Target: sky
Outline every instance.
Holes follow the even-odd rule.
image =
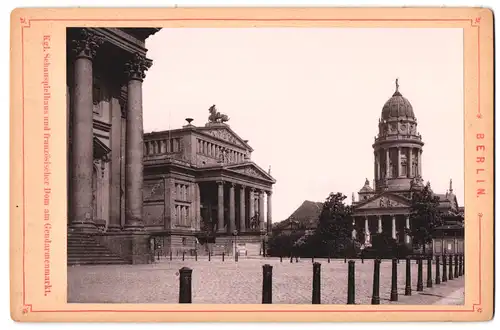
[[[181,128],[187,117],[194,118],[193,125],[202,126],[208,121],[208,108],[215,103],[218,110],[230,117],[229,126],[253,147],[252,160],[266,171],[271,166],[272,175],[277,181],[273,188],[273,222],[284,220],[305,200],[324,201],[330,192],[342,192],[350,203],[352,193],[360,190],[366,178],[372,182],[374,174],[373,143],[378,130],[378,123],[383,105],[395,91],[395,79],[399,78],[400,91],[412,104],[424,144],[422,158],[422,173],[424,181],[430,181],[434,193],[445,193],[452,178],[459,205],[464,205],[463,90],[463,31],[457,28],[239,28],[165,28],[147,39],[148,57],[154,60],[143,85],[144,132]]]

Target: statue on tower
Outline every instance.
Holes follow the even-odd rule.
[[[217,111],[215,104],[209,108],[209,112],[210,114],[208,119],[209,121],[209,123],[223,123],[229,121],[229,117],[228,116]]]

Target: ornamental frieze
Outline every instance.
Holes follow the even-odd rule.
[[[269,179],[263,175],[253,167],[243,167],[245,168],[240,168],[232,169],[233,171],[247,175],[258,178],[263,179]]]
[[[224,129],[215,129],[213,130],[209,130],[207,133],[217,138],[221,139],[230,143],[236,145],[243,147],[243,146],[239,140],[231,133],[228,130]]]

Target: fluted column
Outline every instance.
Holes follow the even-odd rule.
[[[251,221],[255,220],[253,219],[255,215],[254,196],[255,189],[254,188],[250,188],[249,191],[249,210],[250,224],[249,222],[250,227],[252,226]]]
[[[390,150],[388,147],[386,150],[386,176],[387,178],[391,178],[390,165]]]
[[[398,157],[397,176],[397,177],[401,177],[402,175],[402,164],[401,151],[401,147],[398,147],[397,149]]]
[[[392,238],[395,239],[396,239],[396,216],[394,215],[392,215]]]
[[[224,182],[222,181],[217,181],[218,191],[218,206],[217,210],[218,212],[217,219],[218,221],[217,232],[224,232]]]
[[[406,217],[406,229],[410,230],[410,217],[408,214]],[[408,245],[410,242],[410,237],[409,235],[405,233],[405,238],[406,238],[405,240]]]
[[[268,191],[267,194],[267,232],[270,233],[272,232],[272,191]]]
[[[142,83],[145,76],[145,72],[151,66],[152,62],[148,60],[143,56],[135,54],[132,60],[126,64],[126,74],[128,75],[127,98],[126,140],[126,190],[125,229],[130,231],[143,230],[144,226],[142,218],[143,212],[143,155],[144,151],[143,136],[143,119],[142,96]]]
[[[265,224],[264,219],[265,214],[264,203],[264,191],[260,191],[259,194],[259,227],[261,231],[265,231]]]
[[[200,211],[201,205],[201,201],[200,188],[199,183],[195,183],[194,185],[196,202],[195,205],[196,209],[195,212],[196,226],[196,230],[200,230],[201,228],[201,209]]]
[[[74,88],[73,103],[72,124],[71,181],[71,190],[70,194],[71,202],[71,226],[73,230],[93,232],[97,230],[93,219],[92,190],[93,156],[93,67],[92,60],[95,56],[98,48],[103,42],[103,39],[91,31],[85,29],[81,29],[78,35],[73,41],[73,49],[76,54],[74,65]]]
[[[378,233],[382,233],[382,217],[380,214],[378,217]]]
[[[380,162],[380,152],[379,150],[376,154],[376,181],[381,179]]]
[[[246,221],[245,223],[246,217],[246,210],[245,203],[246,205],[245,198],[245,186],[240,186],[240,232],[245,232],[246,230]]]
[[[236,224],[235,220],[236,216],[235,211],[235,185],[234,183],[230,183],[229,190],[229,233],[233,233],[236,228]]]

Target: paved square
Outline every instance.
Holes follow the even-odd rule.
[[[191,259],[183,261],[176,258],[172,261],[164,259],[154,264],[144,265],[136,265],[76,266],[68,268],[68,302],[73,303],[178,303],[179,285],[178,270],[185,266],[193,269],[192,290],[193,303],[206,304],[260,304],[262,300],[262,265],[267,264],[273,265],[273,278],[272,295],[274,304],[311,304],[312,296],[312,259],[302,259],[297,263],[290,263],[289,258],[280,263],[279,258],[261,259],[248,259],[242,258],[236,263],[228,256],[223,263],[219,255],[209,262],[207,257],[200,257],[198,261]],[[425,261],[423,269],[424,292],[416,293],[417,275],[417,263],[412,260],[412,297],[404,296],[405,282],[405,263],[403,259],[398,266],[398,288],[399,298],[398,302],[389,302],[391,286],[391,260],[383,260],[381,264],[380,289],[381,304],[395,303],[400,304],[450,304],[459,305],[464,303],[458,291],[464,288],[464,277],[452,280],[431,289],[426,288],[427,269]],[[335,259],[328,263],[326,259],[316,259],[321,265],[321,304],[347,304],[347,272],[348,266],[343,260]],[[360,260],[356,260],[355,282],[356,286],[356,304],[371,304],[373,273],[373,260],[365,260],[364,265]],[[434,279],[435,264],[432,269]],[[453,298],[445,299],[453,294]]]

